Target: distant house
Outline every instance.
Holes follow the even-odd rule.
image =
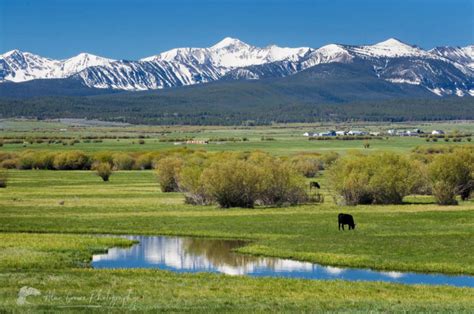
[[[367,132],[355,130],[351,130],[346,134],[356,136],[364,135],[367,135]]]
[[[331,130],[332,131],[328,131],[319,133],[319,136],[336,136],[336,132]]]
[[[208,144],[208,141],[206,140],[190,140],[186,141],[186,144]]]
[[[420,133],[418,129],[414,129],[416,130],[407,130],[406,133],[407,136],[416,136]]]
[[[397,130],[393,129],[391,129],[387,131],[388,134],[392,136],[396,135],[397,134]]]
[[[433,130],[431,134],[434,135],[442,135],[446,133],[442,130]]]

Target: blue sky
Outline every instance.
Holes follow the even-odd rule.
[[[302,46],[318,47],[330,43],[371,44],[393,37],[426,48],[442,45],[463,46],[474,43],[474,0],[312,0],[204,0],[147,1],[143,0],[0,0],[0,54],[14,48],[54,58],[67,58],[83,51],[118,59],[136,59],[158,53],[172,48],[185,46],[204,47],[209,46],[227,36],[235,37],[254,45],[263,46],[270,44],[293,47]]]

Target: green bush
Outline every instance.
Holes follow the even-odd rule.
[[[181,158],[172,156],[168,156],[159,160],[156,167],[156,172],[157,176],[162,192],[175,192],[179,191],[178,180],[178,176],[182,166],[183,162]]]
[[[132,170],[134,167],[134,160],[129,154],[123,153],[117,153],[113,155],[113,166],[115,170]]]
[[[114,153],[106,151],[102,151],[102,152],[95,153],[91,156],[91,160],[92,160],[95,162],[106,162],[110,164],[111,165],[113,165],[114,155]]]
[[[104,182],[110,181],[109,180],[109,178],[112,174],[112,168],[109,162],[97,162],[93,164],[92,169],[95,170],[97,175],[102,178]]]
[[[321,155],[320,159],[322,160],[323,164],[323,166],[325,169],[330,167],[332,164],[338,160],[340,156],[337,152],[331,151],[329,152],[327,152]]]
[[[26,170],[29,169],[54,169],[54,157],[53,153],[37,151],[25,151],[20,154],[18,163],[18,168]]]
[[[259,194],[261,186],[260,185],[259,175],[260,169],[253,164],[245,161],[235,158],[219,162],[215,162],[203,171],[201,178],[204,189],[210,197],[216,201],[222,208],[236,207],[253,208]]]
[[[298,155],[290,159],[291,164],[294,168],[297,171],[306,177],[309,178],[315,177],[319,171],[323,169],[323,163],[320,159],[310,155]]]
[[[7,169],[14,169],[19,167],[19,160],[15,158],[11,158],[13,159],[7,159],[0,162],[0,168]]]
[[[472,151],[464,150],[459,150],[454,153],[437,155],[429,166],[429,179],[431,183],[433,194],[438,204],[443,205],[453,205],[457,203],[455,196],[460,194],[463,199],[468,199],[473,187],[474,155]]]
[[[261,152],[247,153],[229,153],[223,152],[210,156],[194,156],[187,160],[179,175],[179,185],[181,190],[185,192],[186,202],[194,204],[203,204],[218,203],[222,208],[236,207],[253,208],[256,203],[266,205],[299,204],[308,200],[305,179],[289,162]]]
[[[138,156],[135,160],[135,169],[145,170],[147,169],[151,169],[154,167],[153,162],[155,157],[153,154],[149,153],[145,153]]]
[[[393,153],[376,153],[371,155],[350,154],[338,160],[328,171],[328,176],[329,182],[336,195],[342,198],[346,204],[352,205],[359,204],[398,204],[402,203],[403,197],[419,190],[427,184],[421,170],[421,163],[415,163],[411,161],[406,157]]]
[[[71,151],[69,152],[62,152],[54,156],[54,168],[58,170],[86,170],[90,168],[91,161],[89,157],[85,153],[78,151]]]
[[[264,205],[280,205],[287,204],[294,205],[308,201],[308,196],[306,190],[306,182],[299,172],[294,170],[293,166],[288,163],[276,158],[268,158],[268,160],[263,163],[258,164],[260,171],[259,175],[261,180],[260,185],[261,190],[258,198]]]

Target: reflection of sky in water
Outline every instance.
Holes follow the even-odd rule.
[[[105,254],[94,255],[92,263],[94,268],[155,268],[181,272],[207,272],[222,273],[230,275],[238,275],[284,277],[310,279],[331,279],[398,282],[408,284],[442,284],[474,287],[474,276],[451,276],[439,274],[405,273],[393,271],[375,271],[367,269],[341,268],[285,259],[262,257],[256,257],[233,253],[232,250],[245,244],[240,241],[232,241],[177,237],[149,236],[126,236],[130,239],[141,242],[129,248],[112,248]]]

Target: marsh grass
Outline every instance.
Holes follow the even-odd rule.
[[[182,193],[162,193],[151,171],[117,171],[113,181],[106,185],[100,184],[92,172],[28,171],[12,171],[9,189],[0,195],[0,230],[4,232],[36,232],[122,234],[159,234],[204,236],[249,239],[253,240],[252,246],[241,248],[242,252],[294,258],[326,264],[389,269],[474,274],[474,256],[469,253],[468,247],[474,237],[474,205],[472,201],[460,202],[459,206],[439,206],[435,204],[375,205],[344,207],[333,204],[326,189],[324,177],[317,178],[324,185],[321,191],[326,197],[326,203],[286,207],[258,207],[254,209],[220,209],[215,206],[185,205]],[[337,215],[340,211],[354,215],[358,228],[352,232],[338,232],[337,227]],[[58,200],[66,200],[63,206],[58,205]]]
[[[323,281],[239,277],[210,274],[183,274],[154,270],[98,270],[88,269],[92,254],[114,246],[130,245],[128,240],[94,237],[89,234],[156,234],[248,239],[252,242],[238,251],[245,253],[283,257],[339,266],[366,267],[390,270],[474,274],[474,256],[470,250],[474,234],[474,202],[460,202],[460,206],[438,206],[428,197],[409,196],[408,201],[416,204],[373,206],[339,207],[331,201],[323,176],[316,178],[322,185],[321,193],[326,196],[326,203],[291,207],[263,207],[225,210],[212,206],[185,205],[181,193],[161,193],[152,171],[117,171],[112,181],[105,185],[90,171],[15,171],[10,172],[9,188],[0,192],[0,246],[0,311],[26,310],[33,311],[57,311],[61,310],[88,311],[190,311],[213,312],[311,311],[471,312],[474,307],[473,289],[435,286],[415,286],[370,282]],[[340,211],[353,214],[358,225],[355,231],[338,232],[337,215]],[[16,304],[18,292],[23,285],[42,290],[42,296],[27,297],[30,305],[22,309]],[[58,200],[66,200],[63,206],[58,205]],[[101,298],[96,295],[112,296]]]

